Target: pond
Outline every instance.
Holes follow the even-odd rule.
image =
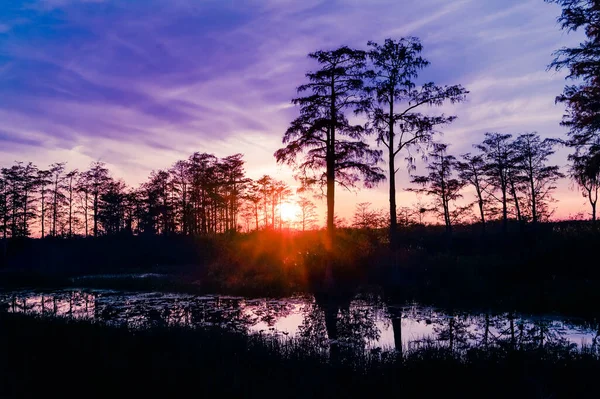
[[[189,294],[122,292],[107,290],[70,289],[51,291],[20,291],[0,293],[0,311],[16,312],[83,319],[136,328],[151,326],[219,326],[236,331],[306,339],[319,346],[326,347],[333,344],[351,346],[368,350],[409,349],[432,341],[456,349],[477,346],[497,345],[508,342],[514,345],[546,345],[552,343],[578,346],[595,344],[598,337],[598,326],[581,320],[550,316],[545,317],[502,313],[449,312],[417,304],[390,304],[373,294],[359,294],[352,297],[328,297],[309,295],[301,295],[280,299],[252,299],[240,297],[209,295],[202,296]]]

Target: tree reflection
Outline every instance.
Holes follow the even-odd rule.
[[[298,327],[298,336],[304,344],[320,348],[321,350],[328,349],[332,360],[340,359],[352,353],[364,351],[368,344],[379,339],[381,333],[376,324],[377,317],[377,307],[367,305],[359,298],[354,298],[350,295],[329,295],[320,293],[315,295],[315,301],[305,306],[303,310],[304,316],[302,324]]]

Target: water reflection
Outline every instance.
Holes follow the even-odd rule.
[[[154,293],[129,293],[101,290],[63,290],[50,292],[37,292],[27,291],[0,293],[0,311],[18,312],[101,321],[113,325],[126,325],[132,328],[152,326],[220,326],[234,331],[296,337],[302,343],[313,349],[329,352],[334,357],[345,351],[391,349],[395,348],[399,353],[423,345],[434,343],[454,351],[461,351],[473,347],[509,346],[516,349],[545,346],[551,344],[597,346],[600,332],[597,324],[580,321],[546,317],[526,317],[516,314],[480,314],[453,312],[448,313],[433,308],[416,305],[402,306],[385,303],[378,295],[336,295],[296,296],[283,299],[250,299],[239,297]]]

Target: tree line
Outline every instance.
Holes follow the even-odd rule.
[[[479,154],[463,154],[460,160],[447,153],[448,146],[437,140],[441,128],[452,123],[457,117],[424,109],[464,101],[469,93],[462,85],[438,85],[433,82],[418,83],[419,73],[430,64],[421,55],[423,47],[418,38],[386,39],[382,45],[369,40],[366,50],[343,47],[328,51],[320,50],[307,55],[319,65],[317,70],[306,73],[307,82],[296,89],[301,96],[291,101],[299,107],[299,115],[290,125],[283,137],[284,147],[275,152],[276,162],[291,165],[296,171],[296,177],[304,186],[325,188],[327,200],[327,227],[330,242],[334,240],[335,214],[335,185],[352,188],[362,181],[366,187],[371,187],[385,180],[384,170],[379,167],[385,152],[368,145],[366,137],[374,134],[377,144],[383,146],[387,156],[387,175],[389,179],[389,239],[391,247],[395,247],[398,221],[395,176],[399,169],[395,160],[403,154],[410,172],[414,171],[416,155],[430,160],[427,176],[414,176],[411,182],[421,187],[408,189],[434,198],[434,206],[428,209],[438,214],[450,233],[453,225],[471,206],[458,206],[456,200],[463,196],[462,189],[470,185],[475,192],[480,221],[484,229],[487,219],[500,215],[505,231],[509,218],[513,217],[521,223],[545,220],[551,213],[552,192],[558,179],[564,177],[556,165],[546,165],[557,143],[576,149],[570,157],[569,175],[582,191],[592,207],[591,218],[595,220],[600,178],[600,118],[598,113],[600,101],[598,86],[600,79],[598,40],[600,9],[590,0],[554,0],[563,6],[562,28],[573,30],[583,26],[590,40],[578,48],[559,50],[551,68],[571,68],[570,78],[583,78],[584,85],[565,87],[565,93],[556,100],[567,103],[569,111],[562,123],[569,128],[568,139],[542,140],[537,133],[524,133],[513,140],[510,134],[486,133],[483,142],[475,146]],[[360,114],[367,119],[365,124],[351,123],[349,117]]]
[[[267,175],[255,180],[246,177],[242,153],[220,158],[210,154],[196,152],[187,159],[175,162],[170,169],[153,171],[146,182],[136,188],[128,187],[123,181],[113,178],[103,162],[93,162],[87,171],[67,170],[65,162],[52,164],[44,170],[31,163],[16,162],[11,166],[0,169],[0,237],[25,237],[35,234],[58,237],[91,236],[122,234],[162,234],[205,235],[230,231],[266,228],[282,228],[286,222],[281,215],[282,204],[289,202],[293,192],[288,185]],[[306,197],[299,197],[298,201],[297,229],[311,229],[316,221],[316,205]]]

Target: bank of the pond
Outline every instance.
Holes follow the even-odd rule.
[[[132,331],[127,329],[62,319],[44,319],[37,317],[0,313],[0,397],[129,396],[141,397],[204,395],[231,397],[372,397],[401,394],[425,398],[432,397],[557,398],[594,397],[593,382],[600,369],[600,360],[595,349],[578,350],[568,346],[531,345],[521,348],[506,346],[473,348],[459,352],[434,346],[424,347],[407,352],[400,358],[395,352],[368,351],[360,354],[337,348],[334,356],[320,352],[298,340],[268,338],[258,335],[248,336],[215,329],[158,328]]]

